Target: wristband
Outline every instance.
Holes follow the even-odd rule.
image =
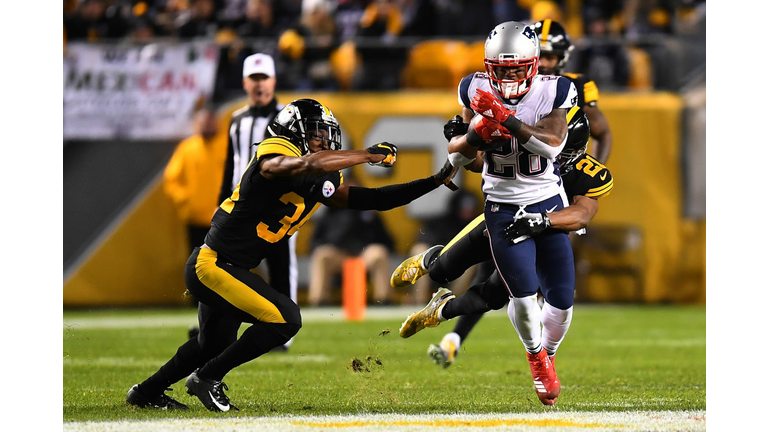
[[[542,217],[543,220],[546,228],[549,228],[551,225],[551,221],[547,213],[541,213]]]
[[[514,133],[520,130],[523,122],[513,115],[510,115],[502,124],[510,133]]]
[[[467,134],[465,135],[467,144],[473,147],[478,147],[484,143],[484,141],[480,135],[473,128],[469,128]]]

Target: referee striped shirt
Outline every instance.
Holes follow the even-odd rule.
[[[278,103],[274,98],[270,103],[263,107],[254,107],[246,106],[234,112],[229,127],[229,143],[223,179],[219,199],[220,203],[230,196],[239,182],[250,160],[255,153],[258,146],[253,144],[259,143],[266,138],[267,127],[279,111],[283,108],[283,104]]]

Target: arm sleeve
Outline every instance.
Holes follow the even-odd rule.
[[[407,204],[416,199],[437,188],[438,186],[433,177],[430,177],[406,183],[386,186],[378,188],[367,188],[352,186],[349,187],[348,203],[348,208],[353,209],[386,211]]]

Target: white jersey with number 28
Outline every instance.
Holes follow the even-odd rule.
[[[521,205],[536,203],[560,193],[560,178],[555,166],[554,160],[531,152],[525,148],[513,137],[509,142],[498,148],[485,152],[483,174],[483,191],[489,201]],[[479,71],[462,79],[458,91],[460,104],[469,109],[477,88],[492,93],[508,108],[516,111],[515,116],[524,123],[532,126],[549,114],[553,109],[562,108],[569,109],[578,104],[578,96],[576,88],[570,80],[558,76],[538,75],[534,78],[531,88],[522,98],[515,100],[504,100],[493,92],[486,74]]]

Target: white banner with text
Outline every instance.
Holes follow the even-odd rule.
[[[64,55],[63,76],[63,139],[180,139],[192,134],[191,118],[196,106],[212,98],[218,60],[218,47],[210,43],[154,44],[141,46],[76,43],[68,44]]]

